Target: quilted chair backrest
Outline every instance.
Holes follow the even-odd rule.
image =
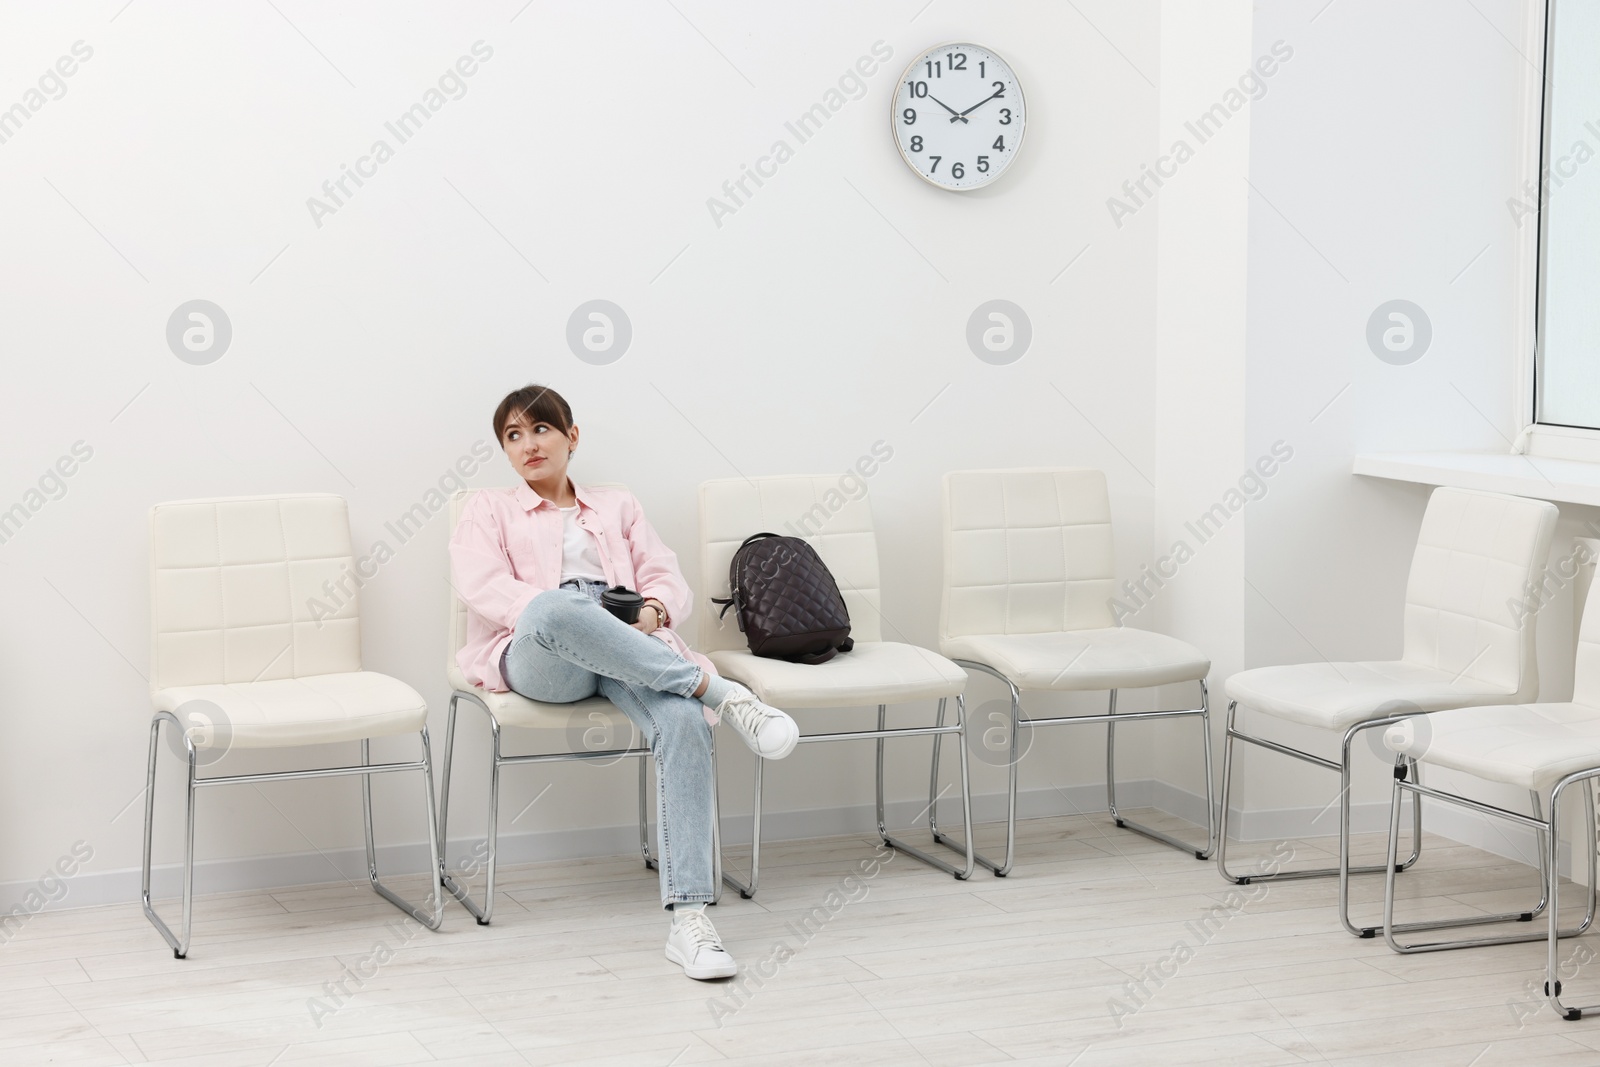
[[[157,504],[150,511],[152,634],[151,692],[175,686],[242,683],[361,670],[358,601],[346,501],[330,493],[175,501]]]
[[[449,617],[447,631],[447,669],[456,664],[456,655],[467,641],[467,622],[469,609],[456,592],[452,583],[449,600]],[[454,492],[450,499],[450,532],[452,536],[467,505],[477,493],[490,492],[509,494],[515,491],[510,487],[490,488],[471,488]],[[584,486],[620,488],[627,488],[620,483],[600,482],[584,482]],[[446,558],[446,578],[449,579],[449,562]]]
[[[1541,579],[1547,562],[1558,509],[1547,501],[1441,486],[1430,495],[1418,537],[1405,593],[1403,660],[1478,680],[1512,692],[1511,703],[1537,700],[1538,680],[1535,646],[1537,612],[1520,612],[1529,582]]]
[[[1109,603],[1115,592],[1114,553],[1109,499],[1104,472],[1080,467],[949,471],[943,481],[944,571],[940,619],[941,639],[983,634],[1021,634],[1105,628],[1116,624]]]
[[[717,619],[723,607],[709,603],[707,598],[728,596],[731,558],[745,537],[764,531],[802,538],[817,552],[835,579],[849,612],[852,639],[874,643],[881,640],[881,596],[878,558],[870,502],[864,489],[854,497],[841,488],[840,475],[817,476],[775,476],[711,480],[701,483],[699,526],[703,588],[697,610],[701,620],[698,648],[704,651],[747,649],[749,644],[735,621],[733,608],[724,619]]]

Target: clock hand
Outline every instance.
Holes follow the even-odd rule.
[[[959,121],[970,122],[948,105],[929,94],[929,98],[942,107],[952,115],[951,122]]]
[[[1003,94],[1004,89],[1001,89],[963,111],[958,114],[965,116],[985,103],[994,98]]]

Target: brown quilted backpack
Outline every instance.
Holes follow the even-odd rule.
[[[849,615],[835,579],[813,548],[800,538],[764,532],[747,537],[735,552],[730,565],[730,598],[712,598],[712,603],[723,605],[720,620],[730,607],[736,608],[736,619],[754,655],[816,665],[852,648]]]

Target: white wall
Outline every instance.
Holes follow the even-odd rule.
[[[937,607],[939,475],[954,467],[1075,464],[1108,471],[1123,575],[1138,578],[1278,440],[1294,449],[1257,495],[1130,621],[1189,637],[1214,657],[1213,692],[1241,665],[1394,655],[1401,593],[1426,490],[1351,476],[1354,453],[1405,448],[1502,449],[1514,430],[1508,375],[1514,300],[1512,194],[1519,134],[1518,2],[1389,4],[965,3],[660,4],[234,6],[113,2],[0,8],[0,109],[82,40],[94,53],[0,145],[5,391],[0,509],[17,502],[79,440],[94,454],[0,549],[0,697],[12,728],[0,764],[0,882],[13,897],[80,840],[95,850],[67,903],[130,897],[149,710],[145,512],[153,501],[213,495],[331,490],[349,498],[356,543],[369,546],[481,438],[499,396],[534,379],[571,399],[584,435],[575,476],[631,484],[703,595],[695,545],[695,485],[730,473],[841,472],[880,439],[895,452],[871,482],[892,628],[931,644]],[[1032,118],[1019,162],[994,188],[958,196],[930,188],[904,169],[885,129],[891,83],[920,48],[964,38],[996,48],[1020,73]],[[331,878],[349,866],[360,832],[349,781],[208,793],[200,822],[201,888]],[[437,517],[363,590],[365,660],[425,693],[442,751],[446,521]],[[550,792],[506,828],[511,859],[624,849],[633,807],[628,769],[555,769]],[[866,829],[871,749],[804,749],[768,776],[769,835]],[[1027,815],[1101,807],[1100,730],[1038,736],[1023,768]],[[1333,783],[1246,751],[1237,796],[1248,835],[1306,831]],[[1185,811],[1201,787],[1189,723],[1130,730],[1120,758],[1131,792]],[[994,297],[1018,302],[1033,321],[1033,348],[1012,366],[982,364],[964,345],[967,316]],[[1390,298],[1415,300],[1433,320],[1432,349],[1409,367],[1380,363],[1363,339],[1369,313]],[[578,361],[563,339],[571,311],[597,297],[623,306],[635,333],[628,353],[606,367]],[[167,317],[192,298],[214,300],[232,319],[232,347],[209,366],[182,363],[166,346]],[[804,145],[785,129],[879,41],[893,57]],[[384,129],[481,40],[493,53],[407,144]],[[1294,51],[1205,144],[1188,127],[1281,39]],[[306,201],[384,137],[397,151],[337,211],[314,222]],[[484,740],[474,721],[461,741],[452,848],[476,830]],[[781,137],[795,155],[719,225],[706,204]],[[421,833],[410,783],[380,780],[381,832],[413,863]],[[927,745],[892,748],[890,793],[901,820],[919,810]],[[1547,696],[1570,686],[1570,629],[1558,611],[1540,633]],[[1107,208],[1182,138],[1195,153],[1131,213]],[[724,744],[723,801],[731,840],[749,803],[748,756]],[[163,779],[160,859],[174,859],[176,776]],[[974,763],[981,812],[997,815],[1002,769]],[[501,811],[521,813],[547,780],[512,774]],[[968,692],[977,727],[1000,691],[981,679]],[[819,728],[860,723],[868,708],[807,716]],[[1028,701],[1038,711],[1099,708],[1098,698]],[[1384,799],[1376,760],[1357,801]],[[469,481],[509,484],[497,457]],[[1559,547],[1588,514],[1565,507]],[[237,769],[276,765],[253,753]]]
[[[709,476],[842,471],[882,438],[895,455],[872,480],[890,621],[912,641],[935,640],[939,475],[956,467],[1077,463],[1108,470],[1124,568],[1150,559],[1154,434],[1156,211],[1113,228],[1103,202],[1157,147],[1158,15],[1155,4],[818,3],[756,6],[708,3],[232,5],[110,2],[0,8],[0,107],[21,100],[33,80],[81,40],[94,52],[0,149],[5,366],[0,501],[8,507],[80,439],[94,455],[0,550],[0,700],[11,724],[0,767],[0,883],[26,884],[80,839],[95,850],[68,903],[127,898],[136,864],[149,704],[145,511],[155,500],[325,490],[349,498],[356,544],[369,546],[489,430],[489,413],[504,391],[537,379],[566,393],[584,434],[575,476],[631,484],[696,585],[695,485]],[[996,48],[1020,73],[1032,120],[1015,168],[990,190],[956,196],[927,187],[902,165],[885,128],[892,84],[918,49],[965,38]],[[352,782],[327,781],[206,793],[198,833],[202,857],[283,857],[203,874],[201,887],[332,877],[361,839]],[[438,753],[444,720],[445,519],[436,517],[363,591],[365,661],[425,693]],[[552,791],[510,827],[530,853],[622,848],[632,809],[628,771],[557,768]],[[772,833],[864,828],[872,750],[864,746],[802,751],[767,777]],[[720,227],[706,205],[879,40],[894,57],[787,163]],[[1032,811],[1060,811],[1098,795],[1100,733],[1039,738],[1026,769]],[[982,364],[964,346],[965,320],[982,300],[1016,301],[1033,320],[1033,348],[1011,367]],[[580,363],[563,341],[568,314],[594,297],[619,303],[633,322],[632,348],[608,367]],[[220,304],[233,324],[231,348],[207,367],[177,360],[163,335],[173,309],[194,297]],[[480,40],[494,52],[407,144],[384,130]],[[395,155],[318,226],[305,202],[384,137]],[[380,833],[394,842],[423,840],[412,785],[380,780]],[[905,816],[917,810],[928,746],[909,742],[891,759],[892,792]],[[749,759],[725,744],[724,811],[747,811]],[[176,858],[176,776],[160,791],[161,861]],[[484,798],[471,769],[455,799],[454,835]],[[501,811],[514,816],[542,787],[512,774]],[[1123,774],[1145,779],[1151,762],[1129,748]],[[474,728],[459,752],[472,768],[485,752]],[[509,484],[497,457],[471,483]],[[993,795],[1004,777],[985,765],[975,785]],[[975,682],[973,708],[1000,694]],[[864,709],[815,721],[860,722]]]
[[[1512,0],[1472,5],[1304,2],[1261,6],[1255,17],[1255,52],[1282,37],[1296,49],[1283,77],[1252,112],[1247,450],[1257,454],[1278,438],[1293,444],[1294,460],[1246,515],[1245,661],[1251,666],[1322,659],[1389,658],[1401,650],[1401,596],[1428,488],[1350,475],[1351,457],[1364,452],[1449,449],[1506,452],[1521,425],[1513,412],[1516,223],[1505,202],[1517,192],[1521,125],[1523,3]],[[1237,802],[1246,808],[1275,810],[1275,819],[1256,821],[1259,834],[1278,832],[1324,807],[1332,777],[1250,750],[1240,755]],[[1364,339],[1367,319],[1380,304],[1399,297],[1417,303],[1432,321],[1432,345],[1417,362],[1395,366],[1377,359]],[[1540,665],[1546,699],[1564,699],[1571,691],[1570,599],[1560,599],[1540,615]],[[1366,752],[1354,796],[1366,826],[1377,829],[1387,808],[1388,776],[1382,763]],[[1563,556],[1593,510],[1562,504],[1553,556]],[[1326,738],[1280,726],[1273,735],[1333,752]]]
[[[1203,5],[1178,2],[1163,3],[1159,157],[1150,161],[1153,170],[1172,174],[1159,188],[1156,416],[1156,543],[1149,569],[1164,586],[1148,580],[1149,605],[1130,621],[1186,639],[1212,657],[1213,706],[1223,707],[1220,681],[1242,667],[1244,536],[1242,511],[1213,527],[1195,528],[1196,521],[1224,499],[1254,456],[1245,456],[1245,277],[1251,105],[1239,82],[1250,73],[1257,54],[1249,52],[1251,8],[1244,0]],[[1204,818],[1205,785],[1198,730],[1191,722],[1162,723],[1163,748],[1157,778],[1179,792],[1163,791],[1168,805],[1198,822]],[[1194,686],[1167,687],[1165,707],[1196,707]],[[1255,92],[1268,92],[1284,74],[1275,68]],[[1212,735],[1221,738],[1220,714]]]

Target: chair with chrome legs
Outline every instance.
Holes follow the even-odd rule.
[[[147,774],[141,889],[143,910],[179,959],[186,957],[191,941],[196,799],[200,787],[360,775],[368,881],[373,890],[429,929],[439,928],[443,907],[425,700],[405,682],[361,668],[356,586],[346,502],[334,494],[182,500],[154,505],[150,513],[152,630],[151,721]],[[378,879],[372,815],[371,774],[419,770],[430,850],[431,908],[426,911],[403,900]],[[154,910],[151,897],[155,783],[162,723],[187,765],[181,932],[175,934]],[[321,745],[359,741],[360,764],[262,773],[200,774],[235,750]],[[414,762],[371,763],[371,738],[418,734],[422,755]]]
[[[1387,864],[1350,865],[1352,744],[1365,731],[1388,726],[1409,716],[1453,709],[1528,701],[1538,697],[1534,615],[1520,620],[1510,606],[1522,602],[1527,584],[1543,572],[1558,510],[1547,501],[1442,486],[1432,492],[1423,517],[1405,591],[1402,655],[1395,661],[1330,662],[1262,667],[1235,674],[1225,682],[1230,701],[1225,738],[1218,867],[1223,877],[1234,883],[1338,876],[1340,923],[1353,935],[1370,939],[1380,927],[1356,927],[1349,916],[1349,875],[1387,871]],[[1234,742],[1241,741],[1339,774],[1339,862],[1338,867],[1235,874],[1226,867]],[[1330,759],[1239,730],[1236,716],[1241,705],[1263,716],[1341,734],[1339,757]],[[1414,804],[1411,855],[1398,866],[1404,870],[1416,862],[1421,850],[1421,807]]]
[[[1401,721],[1385,730],[1385,744],[1398,754],[1392,795],[1383,927],[1386,941],[1397,952],[1412,953],[1541,940],[1549,942],[1545,994],[1553,1008],[1566,1019],[1576,1019],[1600,1006],[1568,1007],[1563,1004],[1557,941],[1583,933],[1593,922],[1596,904],[1596,818],[1593,785],[1600,777],[1600,598],[1590,595],[1584,603],[1578,634],[1572,701],[1472,708]],[[1405,924],[1394,923],[1394,867],[1398,850],[1398,811],[1404,794],[1452,804],[1535,831],[1540,864],[1541,899],[1533,911],[1503,915],[1480,915]],[[1558,855],[1562,802],[1573,787],[1582,793],[1587,820],[1583,849],[1587,856],[1586,909],[1577,924],[1564,930],[1559,925],[1559,867],[1551,858]],[[1531,797],[1531,816],[1450,791],[1422,785],[1407,767],[1451,770],[1480,780],[1527,790]],[[1448,929],[1512,921],[1530,922],[1542,912],[1546,919],[1544,931],[1439,941],[1402,942],[1395,934],[1407,931]]]
[[[447,676],[453,689],[448,710],[439,810],[441,850],[448,850],[447,824],[458,707],[463,701],[482,710],[489,726],[488,809],[486,836],[460,870],[443,869],[447,858],[441,851],[441,875],[443,884],[482,926],[491,924],[495,901],[501,768],[509,766],[578,762],[607,765],[629,758],[638,759],[638,813],[639,847],[646,868],[655,870],[657,863],[650,846],[648,765],[652,753],[626,715],[607,699],[597,696],[570,703],[548,703],[528,699],[514,692],[491,692],[468,682],[457,662],[457,654],[467,641],[467,606],[451,591],[447,648]],[[505,755],[502,750],[502,730],[506,727],[549,735],[562,730],[566,744],[549,753]],[[468,489],[451,494],[450,525],[454,530],[467,504],[476,493],[495,490]],[[473,898],[463,883],[481,867],[486,881],[481,903]],[[715,846],[718,828],[713,820],[714,862],[720,872],[720,849]],[[596,482],[593,487],[619,487],[616,483]],[[630,739],[619,746],[617,738]],[[715,883],[720,897],[720,879]]]
[[[961,744],[961,802],[964,821],[970,830],[970,803],[962,696],[966,675],[944,657],[915,645],[882,640],[883,620],[877,549],[868,495],[846,497],[837,475],[742,478],[707,481],[700,485],[701,580],[719,596],[726,596],[731,559],[743,539],[756,532],[783,530],[802,537],[819,554],[837,582],[849,613],[854,649],[817,665],[754,656],[732,619],[719,621],[716,610],[703,615],[700,645],[722,675],[746,685],[763,702],[786,711],[877,705],[877,728],[800,734],[800,744],[871,739],[876,741],[876,807],[878,835],[884,843],[961,880],[970,877],[975,859],[969,845],[959,868],[907,844],[887,831],[884,786],[885,741],[892,738],[953,734]],[[723,881],[749,899],[758,889],[764,759],[755,757],[751,868],[747,884],[724,872]],[[887,704],[937,699],[937,725],[888,728],[886,717]],[[955,725],[944,725],[946,701],[956,697]]]
[[[990,674],[1006,684],[1010,695],[1007,826],[1004,862],[976,857],[999,877],[1009,874],[1015,859],[1018,776],[1017,738],[1023,727],[1106,724],[1107,802],[1114,823],[1206,860],[1215,844],[1211,750],[1206,681],[1211,662],[1199,650],[1170,636],[1120,625],[1109,604],[1116,595],[1110,504],[1105,477],[1100,470],[1073,468],[949,471],[943,481],[944,573],[940,626],[941,650],[962,668]],[[1117,810],[1115,787],[1115,730],[1118,723],[1182,718],[1198,720],[1204,769],[1207,840],[1203,848],[1128,819]],[[1021,692],[1079,692],[1109,690],[1109,713],[1026,720],[1021,713]],[[1199,708],[1118,713],[1118,690],[1197,682],[1200,692]],[[930,800],[929,825],[939,843],[958,848],[940,829]],[[935,737],[932,782],[938,781],[940,749]]]

